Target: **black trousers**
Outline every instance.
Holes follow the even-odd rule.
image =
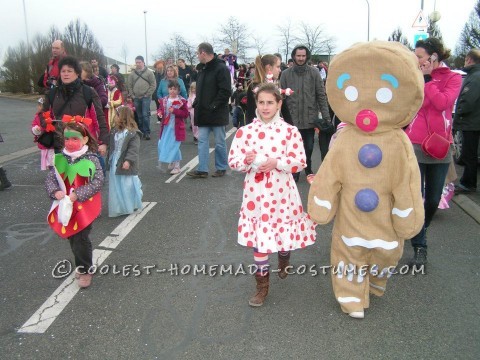
[[[477,188],[477,172],[478,154],[478,150],[480,135],[480,131],[462,131],[463,136],[462,151],[461,159],[464,164],[464,171],[462,176],[460,182],[463,186],[471,188]]]
[[[86,228],[74,235],[68,238],[70,243],[71,248],[74,255],[75,261],[75,265],[79,273],[87,273],[93,264],[92,259],[92,244],[89,235],[93,225],[89,224]]]
[[[301,134],[305,151],[306,157],[306,162],[307,168],[306,166],[305,171],[307,175],[311,173],[312,173],[311,162],[311,158],[314,146],[314,142],[315,130],[313,129],[299,129],[300,134]]]

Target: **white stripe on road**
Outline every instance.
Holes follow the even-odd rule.
[[[21,333],[44,333],[60,314],[73,298],[80,289],[75,281],[75,271],[74,270],[54,292],[41,306],[22,326],[18,331]],[[138,223],[156,204],[156,202],[143,202],[144,207],[139,211],[128,216],[100,245],[114,249]],[[98,268],[113,251],[96,249],[93,252],[93,262]]]
[[[141,211],[136,212],[130,215],[111,232],[99,245],[101,247],[115,249],[120,243],[128,234],[140,221],[158,202],[145,202]]]
[[[39,151],[38,147],[34,146],[29,148],[17,151],[6,155],[0,156],[0,165],[12,160],[34,153]]]
[[[172,175],[169,179],[164,182],[166,183],[170,183],[176,180],[175,182],[177,183],[183,179],[188,171],[192,170],[198,165],[199,161],[198,154],[197,156],[193,158],[193,159],[183,166],[178,174]],[[233,134],[236,132],[236,128],[231,128],[226,134],[226,139],[227,139]],[[213,152],[214,148],[209,148],[209,154]],[[227,151],[227,155],[228,157],[228,153]]]

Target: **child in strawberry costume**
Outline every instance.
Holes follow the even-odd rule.
[[[93,264],[92,259],[92,244],[89,236],[93,222],[99,215],[101,211],[101,190],[104,179],[103,171],[97,156],[97,143],[87,128],[90,119],[78,117],[69,117],[63,119],[65,126],[63,134],[65,146],[61,153],[55,155],[54,164],[46,178],[46,189],[49,196],[55,200],[47,218],[49,226],[62,238],[68,238],[75,258],[76,278],[80,287],[88,287],[91,282],[92,275],[88,273]],[[68,223],[59,219],[59,202],[67,196],[73,204],[72,214]]]

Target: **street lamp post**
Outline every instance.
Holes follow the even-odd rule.
[[[25,23],[26,34],[27,48],[28,65],[29,69],[29,78],[30,92],[33,93],[34,91],[34,86],[32,78],[32,73],[31,52],[29,39],[29,35],[27,21],[27,16],[26,11],[25,0],[23,0],[24,19]]]
[[[367,33],[367,41],[369,41],[370,25],[370,7],[369,2],[370,1],[366,0],[367,4],[368,12]]]
[[[148,11],[144,10],[144,14],[145,32],[145,52],[146,50],[145,57],[145,63],[147,67],[148,65],[148,59],[147,42],[147,34],[146,17],[147,12]]]

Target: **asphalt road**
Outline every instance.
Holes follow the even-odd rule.
[[[480,225],[453,203],[449,210],[439,211],[428,232],[429,250],[428,275],[396,275],[391,278],[384,298],[373,298],[364,320],[353,319],[342,313],[334,298],[329,275],[322,275],[320,267],[328,265],[331,225],[317,227],[318,236],[316,245],[292,253],[292,265],[314,267],[321,273],[315,276],[309,271],[302,275],[291,275],[284,280],[272,275],[270,291],[263,308],[252,308],[247,305],[255,285],[252,276],[239,274],[193,275],[193,266],[213,270],[215,265],[233,266],[233,271],[252,262],[252,252],[236,244],[237,216],[240,207],[243,175],[229,171],[223,178],[194,179],[182,178],[178,183],[156,168],[156,140],[141,142],[141,176],[145,202],[156,203],[115,248],[100,245],[126,217],[109,219],[105,213],[95,222],[92,237],[95,249],[109,251],[103,265],[109,265],[108,273],[95,276],[91,287],[77,292],[44,333],[23,333],[18,331],[66,279],[53,278],[52,271],[60,261],[73,259],[68,243],[53,235],[45,221],[50,204],[43,187],[44,173],[39,170],[39,154],[34,152],[3,164],[15,186],[0,193],[0,359],[334,359],[476,359],[480,358],[479,281],[479,255]],[[0,99],[0,127],[5,143],[0,143],[0,156],[31,147],[32,143],[29,127],[35,106],[30,102]],[[195,158],[197,149],[189,132],[182,147],[183,165]],[[309,187],[302,175],[298,186],[305,205]],[[128,265],[136,266],[140,274],[121,275]],[[412,255],[412,249],[407,241],[403,262]],[[314,154],[315,169],[320,164],[318,144]],[[106,210],[108,187],[107,183],[102,194]],[[148,265],[166,272],[146,271]],[[152,129],[159,129],[152,116]],[[209,168],[214,171],[213,154]],[[272,255],[271,263],[276,266],[276,259]]]

